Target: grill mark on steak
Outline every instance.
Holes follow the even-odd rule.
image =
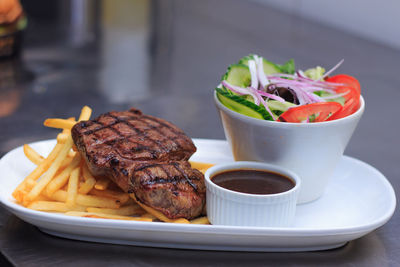
[[[92,126],[94,124],[98,124],[101,126],[92,130],[91,130],[86,131],[82,134],[87,135],[93,134],[98,140],[100,138],[98,134],[97,133],[98,131],[109,128],[111,130],[115,132],[120,136],[121,136],[119,132],[112,128],[111,126],[115,124],[115,122],[112,123],[108,125],[103,125],[105,124],[97,120],[93,120]],[[88,122],[84,122],[85,124]],[[112,139],[111,141],[113,141]]]
[[[136,137],[136,135],[134,134],[123,136],[118,132],[119,135],[121,135],[121,137],[111,140],[103,142],[104,143],[98,143],[100,144],[113,145],[120,142],[133,137]],[[138,142],[135,141],[131,139],[130,142],[137,144],[138,146],[137,150],[134,151],[140,151],[144,150],[148,151],[148,147],[144,146],[143,146]],[[177,137],[172,137],[167,139],[171,140],[175,141],[179,138]],[[153,127],[149,128],[153,130],[157,128],[156,126],[152,126]],[[174,144],[175,144],[180,147],[179,143],[174,142]],[[118,130],[114,128],[110,128],[113,129],[111,130],[118,131]],[[90,134],[95,134],[97,138],[96,132],[94,132]],[[166,138],[162,140],[166,140],[167,138]],[[105,126],[104,128],[101,129],[105,129]],[[99,130],[101,130],[100,128]]]
[[[180,148],[182,148],[180,144],[175,140],[179,140],[180,138],[187,139],[187,136],[181,131],[177,131],[172,127],[168,124],[163,122],[161,119],[154,117],[146,115],[142,115],[142,117],[153,122],[155,122],[159,125],[165,128],[166,128],[174,134],[176,135],[169,140],[173,140],[176,145]],[[159,128],[160,127],[154,126],[152,127],[157,128]],[[162,132],[160,131],[159,131],[160,133]]]
[[[153,176],[151,171],[148,170],[150,169],[145,169],[142,171],[144,171],[149,178],[149,179],[146,180],[155,180]]]
[[[109,113],[104,114],[114,119],[115,121],[109,125],[105,125],[101,122],[97,120],[96,122],[102,126],[98,128],[93,130],[90,134],[93,134],[98,138],[97,132],[103,129],[109,129],[116,133],[118,136],[117,138],[106,142],[110,146],[123,141],[131,137],[135,137],[135,135],[134,134],[126,136],[122,135],[122,133],[118,130],[112,127],[113,126],[119,123],[124,123],[135,132],[135,133],[140,135],[146,137],[146,139],[157,145],[158,148],[162,149],[167,152],[167,149],[164,147],[160,147],[160,145],[154,140],[150,138],[142,131],[141,131],[126,121],[122,120],[115,116]],[[140,148],[141,146],[141,150],[145,150],[150,153],[153,159],[156,158],[157,153],[154,149],[150,149],[149,147],[141,145],[141,144],[132,140],[128,140],[131,142],[137,144]],[[130,160],[130,159],[125,157],[122,155],[117,151],[116,151],[121,157]],[[130,117],[130,119],[136,119],[139,117]],[[134,160],[140,160],[140,158],[138,158]],[[86,131],[85,134],[87,134]]]
[[[122,135],[118,130],[111,127],[104,126],[103,122],[95,121],[98,125],[99,124],[103,126],[92,131],[91,134],[92,134],[98,139],[100,138],[98,134],[97,133],[99,130],[106,129],[108,128],[114,132],[119,136],[117,139],[113,139],[102,143],[110,147],[117,143],[119,143],[125,139]],[[118,156],[124,159],[131,161],[132,159],[121,154],[118,150],[114,150],[114,153],[118,154]],[[110,155],[110,158],[114,158],[116,156],[114,155]],[[139,147],[140,145],[140,144],[134,141],[131,142],[138,144]],[[140,160],[142,158],[136,158],[136,160]],[[155,157],[155,155],[151,154],[154,159]],[[115,125],[115,124],[116,123],[112,124]],[[83,133],[86,134],[86,133],[87,132]]]
[[[149,186],[157,184],[171,184],[174,186],[173,195],[177,195],[176,191],[177,189],[177,184],[179,181],[179,177],[174,176],[169,173],[165,167],[164,169],[165,164],[154,164],[152,165],[139,168],[137,169],[144,171],[148,177],[148,178],[150,178],[145,180],[140,183],[144,186]],[[160,167],[165,174],[166,174],[168,178],[161,178],[156,176],[156,177],[151,174],[153,174],[149,169],[152,167]]]
[[[115,121],[107,125],[103,125],[105,124],[97,120],[93,120],[93,124],[96,123],[96,124],[100,124],[101,126],[92,130],[88,130],[83,133],[85,135],[95,134],[96,136],[96,132],[97,132],[104,129],[110,128],[112,130],[114,129],[111,127],[119,122]],[[106,113],[105,115],[107,115]],[[84,128],[86,128],[85,126]]]
[[[121,119],[117,117],[110,114],[109,116],[117,120],[119,121],[117,122],[123,123],[133,130],[134,131],[139,135],[145,137],[145,138],[158,146],[158,148],[163,150],[168,153],[168,149],[164,146],[162,144],[159,140],[155,140],[150,137],[143,131],[139,129],[133,125],[128,121],[124,119]],[[145,147],[150,151],[152,155],[155,151],[150,149],[149,147]],[[137,117],[138,118],[133,118],[129,117],[129,119],[137,119],[135,120],[142,121]],[[121,136],[123,135],[119,132],[117,133]],[[157,129],[156,131],[161,134]]]
[[[132,117],[128,116],[127,118],[122,120],[120,118],[120,121],[125,123],[130,127],[136,128],[128,122],[130,121],[128,120],[136,120],[141,122],[146,125],[150,129],[155,131],[163,137],[163,139],[161,140],[155,140],[150,138],[143,132],[138,129],[137,130],[141,132],[146,138],[148,138],[153,141],[158,142],[156,143],[162,147],[164,146],[160,145],[167,139],[172,140],[175,145],[180,149],[182,149],[182,146],[177,142],[175,141],[187,136],[180,131],[176,131],[174,128],[167,124],[162,122],[160,119],[151,116],[143,115],[140,117],[134,116]],[[171,138],[166,138],[164,134],[160,131],[160,125],[172,132],[175,136]],[[153,122],[157,122],[158,126],[154,125],[150,125],[145,121],[141,118],[144,118]],[[166,151],[165,148],[164,151]]]
[[[175,177],[171,177],[167,179],[163,178],[159,178],[148,180],[145,181],[147,182],[141,183],[146,186],[148,186],[146,185],[163,184],[170,183],[176,186],[176,185],[179,180],[179,178]]]
[[[182,170],[176,162],[172,162],[171,164],[183,175],[185,179],[192,188],[197,192],[198,190],[197,191],[197,186],[194,184],[193,183],[186,173]]]
[[[143,115],[141,116],[151,121],[158,123],[158,124],[163,126],[163,127],[167,128],[172,132],[177,135],[181,136],[184,134],[180,131],[176,131],[174,128],[167,124],[161,121],[161,119],[154,117],[146,115]]]
[[[105,143],[111,145],[131,137],[135,137],[137,135],[133,134],[126,136],[122,135],[118,130],[112,127],[119,123],[123,123],[129,127],[133,130],[138,134],[144,137],[148,140],[158,145],[158,148],[162,149],[163,151],[168,152],[168,149],[161,143],[167,139],[164,134],[160,131],[160,127],[153,125],[149,125],[142,119],[138,116],[129,116],[125,119],[121,119],[115,116],[108,112],[104,116],[112,117],[115,121],[107,125],[106,125],[98,120],[93,120],[92,126],[95,123],[100,124],[101,126],[92,130],[85,131],[84,134],[87,135],[94,134],[98,140],[99,138],[97,132],[104,129],[109,129],[115,132],[119,137],[119,138],[104,142]],[[174,130],[174,128],[167,124],[162,122],[160,119],[145,115],[140,116],[143,117],[150,121],[155,122],[175,134],[172,138],[167,138],[170,140],[180,149],[183,147],[176,141],[187,136],[183,132]],[[156,140],[149,137],[145,132],[140,130],[130,123],[129,120],[136,120],[141,122],[145,124],[150,129],[155,131],[164,138],[161,140]],[[155,151],[149,149],[149,147],[144,147],[143,150],[147,150],[149,152],[155,157],[154,153]],[[130,111],[129,112],[136,115],[137,113]],[[90,125],[85,124],[85,128]],[[133,141],[134,143],[139,144],[139,143]]]
[[[177,187],[178,177],[175,176],[171,174],[168,170],[168,168],[165,168],[163,165],[161,168],[164,172],[167,175],[168,179],[163,179],[165,178],[159,179],[158,179],[159,181],[157,182],[162,183],[169,183],[173,185],[174,189],[173,188],[172,193],[176,196],[178,195],[177,191]]]
[[[155,164],[151,164],[143,166],[139,166],[139,167],[134,169],[134,171],[145,171],[147,175],[147,169],[154,167],[160,167],[164,172],[167,175],[168,179],[164,179],[162,180],[168,181],[171,179],[173,179],[173,176],[168,172],[167,172],[163,166],[166,165],[165,163],[153,163]],[[172,162],[167,164],[168,165],[174,166],[175,169],[180,173],[181,173],[189,185],[197,192],[197,186],[193,183],[191,178],[179,167],[178,163],[174,162]],[[152,180],[155,178],[150,175],[149,176],[151,179]]]
[[[131,137],[133,137],[136,135],[131,135],[124,137],[121,133],[121,132],[116,129],[112,127],[120,122],[116,117],[111,115],[108,113],[104,114],[109,116],[116,120],[114,122],[108,125],[106,125],[98,120],[93,120],[93,123],[90,124],[92,125],[95,123],[101,125],[101,126],[93,130],[90,130],[83,133],[85,135],[93,134],[96,138],[96,139],[100,139],[100,136],[96,133],[99,131],[105,129],[109,129],[116,133],[118,136],[118,138],[107,141],[101,144],[107,144],[105,145],[112,146],[116,144],[116,143],[120,143]],[[137,144],[137,148],[140,148],[137,150],[135,150],[135,152],[142,151],[146,151],[150,153],[153,159],[157,158],[156,153],[156,151],[152,150],[151,150],[146,146],[142,146],[141,144],[130,139],[129,141],[133,143]],[[123,155],[117,150],[113,152],[119,155],[118,156],[122,158],[127,160],[132,161],[132,159]],[[138,157],[134,159],[137,160],[143,160],[148,158],[146,157]],[[85,129],[87,126],[87,122],[83,122],[85,123]],[[115,155],[110,155],[110,157],[115,157]]]

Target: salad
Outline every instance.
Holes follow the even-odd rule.
[[[342,60],[327,72],[319,66],[305,70],[296,70],[293,58],[282,65],[276,64],[262,57],[252,54],[239,60],[238,64],[233,64],[229,66],[219,85],[215,90],[217,97],[221,103],[232,110],[248,116],[260,119],[284,122],[301,123],[311,123],[329,121],[345,117],[357,111],[360,105],[360,84],[354,77],[344,74],[329,76],[334,71],[345,61]]]

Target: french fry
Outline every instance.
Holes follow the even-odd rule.
[[[80,154],[76,154],[69,166],[67,167],[59,174],[47,185],[46,189],[46,193],[49,197],[50,196],[55,192],[60,189],[66,184],[71,173],[73,169],[77,167],[79,165],[81,158]]]
[[[215,164],[208,163],[198,162],[193,161],[189,161],[189,164],[190,162],[192,168],[199,169],[207,169],[215,165]]]
[[[186,219],[182,218],[176,219],[170,219],[160,212],[148,206],[143,204],[138,201],[137,200],[134,193],[130,194],[129,194],[136,202],[137,204],[141,206],[144,210],[153,215],[158,219],[165,222],[176,223],[182,223],[186,224],[191,223]]]
[[[144,218],[148,218],[152,220],[157,219],[155,216],[149,213],[146,213],[142,215],[139,217]]]
[[[82,174],[85,181],[88,180],[92,180],[90,179],[96,180],[96,179],[91,173],[89,170],[87,165],[85,161],[83,160],[82,159],[81,164]]]
[[[200,162],[189,161],[189,164],[190,162],[192,168],[197,169],[204,174],[206,171],[206,170],[215,165],[215,164],[206,163]]]
[[[91,189],[90,194],[103,197],[112,198],[117,199],[121,204],[125,204],[129,199],[130,198],[128,193],[121,192],[109,190],[108,189],[104,190]]]
[[[89,193],[92,189],[94,186],[96,182],[95,180],[86,180],[85,182],[81,183],[81,184],[78,190],[79,194],[85,195]]]
[[[183,218],[177,218],[179,219],[175,219],[168,221],[171,223],[175,223],[188,224],[190,223],[187,219]]]
[[[71,212],[67,212],[64,214],[71,216],[85,217],[92,218],[112,219],[124,220],[137,221],[142,221],[151,222],[152,220],[148,218],[135,217],[125,216],[116,215],[100,213],[88,212],[77,212],[73,211]]]
[[[77,194],[78,188],[78,181],[80,172],[80,168],[78,167],[71,172],[71,174],[69,180],[68,186],[66,203],[68,207],[72,207],[75,205],[76,201]]]
[[[67,196],[67,192],[64,190],[59,190],[55,191],[51,196],[48,197],[51,199],[55,201],[62,202],[66,202]]]
[[[40,194],[36,199],[35,201],[52,201],[52,199],[51,199],[47,196],[43,194]]]
[[[107,198],[95,196],[85,195],[78,194],[76,200],[77,204],[85,206],[97,207],[106,208],[113,208],[115,209],[120,207],[119,203],[114,199]]]
[[[23,149],[25,155],[30,161],[36,165],[37,165],[41,164],[44,160],[44,157],[42,156],[38,153],[32,148],[27,144],[24,144]]]
[[[29,191],[38,183],[34,180],[29,180],[27,181],[26,182],[25,189]]]
[[[37,184],[32,189],[28,194],[24,200],[24,204],[25,206],[30,202],[32,201],[38,196],[51,180],[59,168],[61,164],[62,161],[64,160],[68,153],[71,148],[73,142],[71,137],[69,137],[69,138],[62,148],[60,152],[55,159],[53,163],[49,168],[47,172],[43,175]]]
[[[21,204],[22,204],[23,200],[28,193],[29,191],[26,190],[26,188],[22,190],[15,191],[12,193],[13,197]]]
[[[110,182],[110,179],[104,178],[102,178],[97,180],[95,185],[94,188],[98,190],[103,190],[107,189],[108,186]]]
[[[60,143],[64,144],[68,138],[69,134],[70,133],[61,133],[57,135],[57,142]]]
[[[134,215],[141,215],[146,212],[139,206],[140,205],[135,204],[134,205],[124,206],[117,209],[98,208],[88,207],[86,210],[87,212],[100,213],[108,214],[125,216]]]
[[[84,106],[81,111],[80,117],[79,117],[78,121],[80,121],[89,120],[92,112],[92,109],[90,107],[86,106]]]
[[[62,144],[57,144],[50,153],[47,158],[30,173],[17,187],[12,194],[13,196],[18,202],[22,203],[23,199],[21,198],[25,195],[23,195],[22,192],[25,188],[26,182],[30,180],[35,181],[45,172],[48,170],[51,164],[58,155],[63,147]]]
[[[85,181],[79,189],[78,192],[81,194],[86,194],[90,191],[91,191],[95,184],[96,184],[96,180],[90,172],[85,162],[82,165],[82,174],[84,178]]]
[[[68,157],[72,157],[72,158],[78,153],[76,151],[70,150],[68,154]],[[73,146],[74,148],[74,145]]]
[[[69,151],[68,154],[65,159],[61,162],[59,170],[60,168],[60,170],[64,169],[69,166],[73,159],[74,158],[69,156]]]
[[[75,117],[70,117],[66,120],[75,121]]]
[[[95,196],[78,194],[76,197],[76,204],[88,207],[92,207],[107,208],[116,209],[120,207],[119,203],[114,199],[107,198]],[[63,190],[57,190],[50,198],[52,199],[61,202],[66,202],[67,198],[67,192]]]
[[[191,224],[210,224],[210,223],[207,217],[205,216],[201,217],[199,217],[195,219],[191,220],[190,221]]]
[[[82,165],[82,172],[83,178],[85,181],[79,189],[79,194],[85,194],[89,193],[90,189],[91,191],[92,189],[96,183],[96,180],[90,172],[86,164],[86,163],[83,162],[81,165]]]
[[[81,211],[81,212],[86,210],[86,207],[77,205],[71,206],[67,205],[67,204],[62,202],[46,201],[33,201],[28,207],[28,208],[41,211],[51,211],[60,212],[77,211]]]
[[[130,197],[128,201],[123,205],[125,206],[134,205],[138,205],[135,200]]]
[[[53,128],[66,129],[70,130],[76,123],[77,122],[65,119],[53,118],[49,118],[44,121],[44,126]]]

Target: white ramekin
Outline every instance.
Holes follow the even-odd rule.
[[[294,219],[297,199],[301,183],[300,178],[293,172],[278,166],[265,163],[241,161],[224,164],[218,164],[208,169],[205,174],[205,179],[207,191],[207,215],[210,222],[215,225],[246,226],[273,227],[287,227],[292,225]],[[225,171],[238,169],[246,169],[270,171],[281,174],[293,180],[295,185],[292,189],[278,194],[269,194],[263,195],[242,193],[226,189],[217,185],[211,181],[212,176]]]

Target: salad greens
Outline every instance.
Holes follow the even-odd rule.
[[[324,75],[325,71],[325,69],[319,66],[316,66],[318,67],[308,69],[304,72],[305,76],[306,76],[311,79],[315,80],[319,80]]]
[[[338,114],[342,113],[350,100],[353,113],[356,109],[355,103],[359,104],[360,89],[358,81],[353,77],[346,75],[345,83],[328,81],[327,76],[342,64],[343,60],[326,73],[324,68],[319,66],[302,71],[296,70],[294,60],[291,59],[281,65],[254,54],[251,54],[240,59],[237,64],[230,65],[221,80],[221,84],[216,89],[216,93],[220,102],[227,107],[242,114],[259,119],[292,122],[287,120],[286,112],[293,114],[290,119],[299,122],[325,121],[331,118],[339,118]],[[344,77],[337,77],[339,81]],[[347,116],[350,111],[346,110]],[[333,102],[337,104],[327,104]]]

